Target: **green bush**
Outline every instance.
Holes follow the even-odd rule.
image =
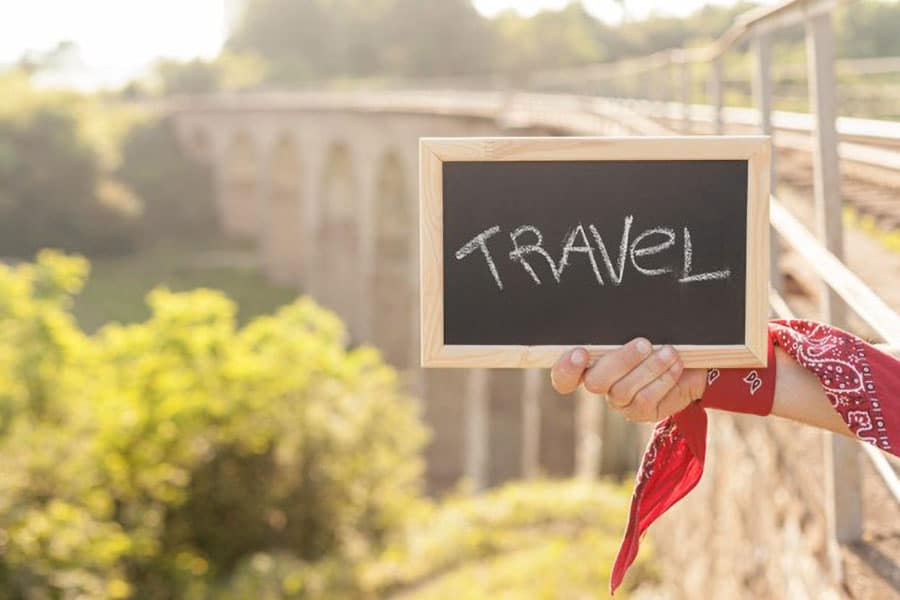
[[[601,598],[607,594],[611,566],[620,540],[631,490],[630,486],[608,482],[546,481],[512,483],[479,496],[461,495],[436,504],[423,504],[410,513],[402,533],[396,534],[379,556],[351,566],[336,560],[309,562],[283,552],[261,552],[241,560],[227,584],[213,589],[212,596],[218,600],[242,600],[248,598],[271,600],[382,598],[426,600],[473,600],[482,599],[541,600],[549,598]],[[626,598],[639,587],[646,597],[653,597],[654,587],[659,584],[659,575],[652,563],[652,547],[645,541],[641,553],[616,597]]]
[[[602,598],[608,591],[610,570],[621,538],[631,492],[630,484],[578,481],[547,481],[510,483],[480,496],[460,495],[420,511],[407,523],[407,534],[388,547],[379,559],[368,564],[363,576],[367,589],[404,598],[443,600],[503,598],[529,600],[549,598]],[[617,596],[625,597],[638,586],[654,585],[660,579],[652,564],[652,548],[646,543]]]
[[[435,599],[585,597],[603,596],[625,517],[630,489],[620,484],[546,481],[509,485],[476,497],[461,495],[434,504],[420,496],[420,450],[425,437],[413,401],[400,391],[396,374],[371,348],[346,349],[343,324],[307,298],[237,328],[234,303],[210,289],[178,294],[160,288],[149,295],[150,317],[133,325],[111,324],[88,336],[75,324],[70,308],[89,271],[87,261],[43,251],[35,263],[0,268],[0,556],[0,598],[273,599],[431,598]],[[657,578],[645,547],[622,593]]]
[[[280,555],[318,575],[292,575],[289,585],[356,585],[353,566],[377,553],[418,502],[420,465],[418,453],[424,436],[412,401],[400,392],[396,374],[372,349],[345,349],[343,326],[335,316],[304,299],[237,329],[234,305],[221,294],[207,290],[178,294],[159,289],[149,295],[151,318],[135,325],[108,325],[91,337],[76,327],[69,308],[87,273],[87,262],[44,251],[35,264],[0,268],[0,449],[4,465],[0,485],[0,588],[8,598],[206,598],[218,590],[246,584],[246,571],[258,572],[262,555]]]

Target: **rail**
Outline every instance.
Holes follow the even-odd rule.
[[[772,306],[782,314],[791,311],[781,295],[783,287],[778,268],[778,235],[800,255],[822,282],[821,311],[823,319],[846,327],[848,307],[893,346],[900,345],[900,317],[843,264],[843,230],[840,186],[835,46],[831,17],[840,0],[787,0],[772,7],[760,8],[741,15],[722,36],[706,48],[666,50],[646,57],[592,67],[578,75],[582,81],[651,74],[661,69],[676,68],[680,96],[675,105],[665,105],[665,111],[676,110],[684,131],[691,132],[697,108],[692,102],[692,66],[701,63],[708,65],[710,106],[704,110],[715,134],[724,132],[723,56],[742,42],[749,42],[755,61],[751,88],[757,117],[754,124],[764,133],[773,136],[777,146],[776,123],[785,119],[773,111],[771,55],[772,34],[801,24],[805,30],[810,117],[802,127],[812,135],[816,236],[811,233],[773,198],[771,215],[772,235]],[[825,457],[826,468],[825,487],[829,562],[835,581],[844,581],[840,544],[862,538],[862,515],[861,474],[858,456],[859,443],[827,433]],[[900,499],[900,482],[887,460],[876,450],[866,448],[866,453],[894,497]],[[539,88],[573,75],[572,71],[535,73],[530,82]],[[772,182],[776,182],[777,163],[772,161]],[[886,155],[875,158],[885,158],[891,166],[895,157]]]

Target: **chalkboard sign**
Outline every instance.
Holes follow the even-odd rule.
[[[768,268],[769,139],[762,136],[732,137],[598,138],[423,138],[420,142],[420,215],[422,306],[422,365],[428,367],[549,367],[565,349],[580,345],[596,356],[639,336],[678,348],[686,366],[759,366],[765,364]]]

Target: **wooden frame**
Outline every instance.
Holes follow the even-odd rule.
[[[420,138],[419,192],[420,206],[421,352],[421,363],[423,367],[520,368],[550,367],[569,346],[547,345],[535,346],[513,345],[444,345],[443,223],[443,162],[449,161],[698,160],[744,160],[748,161],[745,343],[733,345],[675,345],[686,367],[744,367],[765,366],[767,358],[767,339],[769,251],[770,140],[768,136],[674,136],[670,137],[532,137],[474,138]],[[593,358],[619,346],[593,345],[586,347]]]

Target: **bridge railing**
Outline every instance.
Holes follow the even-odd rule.
[[[831,19],[839,0],[788,0],[772,7],[761,8],[740,16],[718,40],[704,48],[666,50],[645,57],[579,69],[534,73],[530,81],[531,88],[572,90],[573,82],[580,93],[596,93],[598,88],[609,94],[611,81],[619,94],[666,102],[662,107],[669,122],[677,122],[680,115],[681,131],[692,132],[695,110],[703,110],[715,134],[724,133],[726,121],[725,95],[724,56],[740,44],[749,43],[754,61],[751,84],[755,116],[744,111],[744,124],[756,124],[762,133],[775,136],[773,103],[772,36],[785,28],[804,26],[807,63],[809,121],[798,126],[798,118],[785,119],[813,135],[815,237],[773,197],[772,202],[772,306],[781,317],[793,316],[784,298],[779,266],[778,241],[779,237],[803,259],[805,265],[821,280],[821,319],[846,328],[848,307],[891,346],[900,347],[900,317],[843,264],[843,228],[840,184],[835,45]],[[828,433],[825,440],[826,488],[825,492],[831,568],[837,580],[843,577],[838,544],[862,538],[862,481],[858,457],[859,443]],[[895,498],[900,502],[900,481],[883,454],[864,444],[866,454]],[[699,64],[707,68],[709,105],[699,107],[693,103],[693,77]],[[853,65],[861,72],[886,72],[900,69],[900,61],[890,58]],[[860,120],[844,120],[842,128],[860,133],[872,127]],[[900,169],[895,157],[887,155],[884,167]],[[776,183],[777,166],[773,155],[771,182]],[[660,101],[655,106],[659,117]]]

